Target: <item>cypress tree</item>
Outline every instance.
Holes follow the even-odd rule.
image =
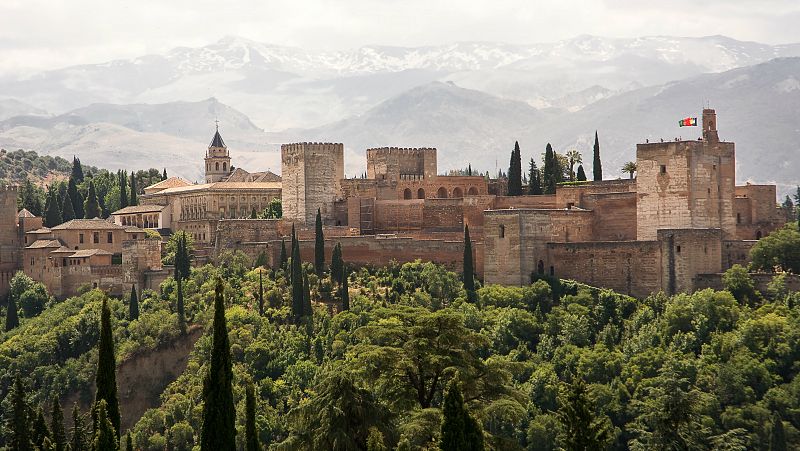
[[[129,206],[127,190],[127,174],[123,171],[119,170],[117,174],[118,176],[118,183],[120,195],[120,208],[124,208]]]
[[[62,223],[62,217],[55,191],[52,186],[48,190],[44,223],[45,227],[53,227]]]
[[[302,270],[298,243],[294,240],[291,265],[292,300],[292,313],[296,321],[300,320],[304,313],[303,307],[304,303],[303,299],[304,295]]]
[[[7,306],[5,326],[5,331],[7,332],[19,326],[19,320],[16,301],[16,297],[9,294],[7,297]]]
[[[166,167],[165,169],[164,167],[161,180],[163,181],[167,179],[168,178],[167,173]]]
[[[96,375],[96,387],[95,406],[105,400],[105,404],[103,410],[114,429],[115,436],[119,436],[120,424],[120,417],[119,402],[117,393],[115,356],[113,336],[113,331],[111,325],[111,312],[105,297],[102,304],[100,333],[98,363]]]
[[[320,209],[318,208],[315,221],[315,261],[314,263],[316,274],[322,274],[324,270],[325,259],[324,248],[324,235]]]
[[[132,440],[130,433],[130,431],[129,430],[126,434],[126,447],[127,451],[134,451]]]
[[[129,320],[132,321],[138,319],[139,315],[139,309],[138,298],[136,289],[135,285],[132,285],[129,300]]]
[[[529,183],[528,194],[533,195],[542,195],[541,176],[540,171],[539,171],[534,159],[532,157],[529,164]]]
[[[61,214],[62,212],[62,221],[66,222],[76,218],[75,213],[73,207],[72,201],[68,193],[64,197],[62,201]]]
[[[773,422],[770,435],[769,451],[787,451],[787,446],[783,422],[779,414],[775,414],[773,418]]]
[[[84,204],[84,217],[87,219],[92,219],[101,216],[101,213],[96,192],[93,181],[89,180],[88,194]]]
[[[602,165],[600,157],[600,152],[598,136],[597,131],[595,133],[595,140],[593,148],[593,181],[599,181],[603,180],[602,169]]]
[[[79,159],[73,156],[73,161],[70,178],[76,181],[74,183],[82,183],[84,180],[84,176],[81,163]]]
[[[203,390],[204,405],[200,447],[202,451],[235,450],[235,411],[232,387],[232,365],[228,333],[226,324],[224,298],[224,288],[222,280],[218,279],[215,292],[215,306],[213,326],[212,353],[211,351],[209,370],[204,379]]]
[[[97,405],[97,429],[96,429],[92,445],[92,451],[102,451],[117,450],[117,435],[116,430],[113,424],[113,418],[109,418],[109,414],[107,412],[107,404],[105,399],[101,399]]]
[[[279,263],[281,269],[287,270],[286,266],[288,259],[285,243],[285,239],[282,238],[281,243],[280,261]]]
[[[183,282],[180,277],[176,280],[177,284],[177,299],[176,303],[178,320],[179,329],[182,335],[186,335],[186,324],[184,304],[184,298],[182,286]]]
[[[246,387],[246,412],[245,435],[245,451],[260,451],[261,448],[259,442],[255,419],[256,413],[256,403],[253,384],[249,382]]]
[[[331,274],[331,278],[335,281],[340,284],[342,283],[342,277],[343,263],[341,247],[341,243],[337,243],[334,247],[332,253],[332,257],[330,269]]]
[[[303,271],[303,275],[302,279],[303,283],[303,296],[302,315],[304,316],[311,317],[312,313],[311,302],[310,286],[307,272]]]
[[[342,306],[342,311],[348,311],[350,308],[350,303],[348,281],[348,272],[347,268],[343,266],[342,273],[342,281],[340,287]]]
[[[445,451],[468,451],[473,450],[478,451],[484,449],[483,434],[479,424],[465,409],[462,396],[457,377],[454,377],[448,384],[442,406],[443,419],[441,427],[440,450]]]
[[[29,410],[25,398],[25,389],[19,374],[14,378],[14,388],[12,398],[12,416],[8,428],[10,432],[10,449],[17,451],[33,451],[33,446],[31,436],[29,417]]]
[[[67,440],[64,425],[63,413],[58,396],[54,396],[52,401],[51,422],[52,441],[54,445],[55,451],[65,451],[67,446]]]
[[[78,190],[74,179],[70,178],[68,183],[68,187],[67,192],[70,199],[72,203],[72,209],[74,218],[84,218],[84,212],[83,205],[84,201],[82,196]]]
[[[135,174],[136,173],[132,172],[130,178],[130,186],[129,205],[134,206],[138,205],[138,197],[136,181]]]
[[[469,300],[474,302],[476,300],[474,278],[474,268],[471,242],[468,225],[466,224],[464,234],[464,243],[463,266],[463,285]]]
[[[468,176],[472,176],[473,175],[472,172],[471,164],[468,165],[467,174]]]
[[[87,447],[88,443],[84,435],[84,426],[80,414],[77,403],[75,403],[73,409],[72,416],[73,420],[72,437],[70,441],[70,451],[84,451]]]
[[[560,440],[564,449],[573,450],[604,449],[608,441],[609,431],[603,422],[595,418],[594,410],[587,391],[585,383],[582,378],[576,376],[568,388],[563,398],[557,415],[562,427],[562,432]]]
[[[35,446],[37,446],[39,450],[47,449],[44,444],[51,439],[50,433],[45,420],[41,405],[37,407],[35,418],[32,425],[32,440]]]
[[[582,165],[579,165],[578,167],[576,179],[578,181],[586,181],[587,179],[584,169]]]
[[[258,299],[259,311],[259,315],[263,317],[264,311],[264,298],[263,281],[263,277],[262,270],[263,269],[259,268],[259,294]]]
[[[518,142],[515,142],[514,150],[512,152],[510,162],[508,177],[508,196],[518,196],[522,194],[522,181],[521,158],[521,153]]]
[[[554,194],[557,181],[556,170],[557,172],[557,165],[555,153],[550,143],[548,143],[546,148],[543,172],[543,190],[544,194]]]

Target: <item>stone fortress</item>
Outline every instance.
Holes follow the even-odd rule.
[[[437,262],[460,271],[463,254],[463,228],[469,225],[477,274],[488,284],[525,285],[537,274],[572,279],[640,297],[659,290],[669,293],[692,291],[736,263],[748,263],[749,250],[758,239],[784,225],[787,216],[776,204],[776,186],[764,185],[735,186],[735,145],[719,140],[714,109],[703,110],[701,138],[639,144],[636,150],[637,178],[561,184],[552,195],[505,196],[504,181],[481,176],[439,176],[436,149],[383,147],[366,150],[366,178],[346,178],[344,172],[344,145],[340,143],[295,143],[281,145],[282,176],[268,172],[252,173],[231,166],[232,158],[217,128],[205,156],[205,184],[192,184],[176,176],[145,188],[139,205],[113,212],[113,225],[127,232],[128,237],[114,238],[115,243],[137,243],[141,229],[155,229],[164,237],[176,231],[187,231],[196,241],[198,261],[212,259],[225,250],[240,250],[253,257],[264,254],[269,265],[277,265],[282,241],[287,240],[293,225],[297,227],[303,260],[313,260],[315,218],[318,210],[324,223],[326,256],[337,242],[342,244],[344,260],[357,265],[382,265],[393,260],[401,263],[418,259]],[[0,291],[16,267],[39,279],[55,278],[40,272],[36,262],[48,262],[53,267],[72,261],[55,255],[64,248],[81,250],[58,227],[41,231],[41,218],[17,218],[16,206],[6,201],[16,195],[12,188],[0,192],[4,215],[0,215]],[[151,247],[128,245],[130,257],[126,259],[125,248],[108,250],[112,256],[122,254],[122,262],[132,262],[117,282],[155,286],[159,272]],[[250,219],[252,211],[262,212],[274,198],[282,199],[282,219]],[[109,258],[101,251],[85,257],[99,266]],[[105,232],[103,223],[85,224]],[[77,287],[71,286],[55,292],[70,293]]]

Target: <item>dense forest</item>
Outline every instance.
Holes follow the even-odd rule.
[[[170,246],[176,271],[156,292],[147,290],[114,300],[96,290],[57,303],[31,281],[17,276],[9,300],[19,312],[18,324],[0,336],[0,388],[3,444],[11,449],[23,429],[29,442],[44,449],[67,449],[71,440],[80,449],[132,448],[139,450],[247,449],[301,450],[476,449],[508,450],[597,449],[796,449],[800,444],[800,304],[800,294],[787,289],[787,273],[777,272],[765,293],[758,292],[744,267],[735,267],[724,276],[726,291],[707,290],[668,297],[660,293],[641,300],[566,280],[540,279],[525,287],[484,286],[432,263],[391,264],[381,268],[349,268],[339,249],[312,264],[299,262],[294,243],[283,253],[281,268],[264,269],[240,253],[223,253],[214,266],[190,267],[191,244],[177,233]],[[113,433],[126,404],[117,402],[113,363],[166,346],[197,327],[204,331],[192,350],[185,371],[164,390],[156,407],[146,411],[132,428]],[[797,250],[800,239],[796,222],[756,247],[754,254],[764,266],[790,265],[781,259]],[[94,415],[85,409],[75,414],[79,426],[50,412],[71,394],[91,403],[93,386],[98,387]]]

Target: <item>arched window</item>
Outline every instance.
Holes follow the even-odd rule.
[[[417,198],[420,199],[425,199],[425,192],[423,188],[419,188],[417,192]]]
[[[537,265],[537,272],[540,274],[544,274],[544,262],[541,260],[540,259]]]
[[[501,224],[499,227],[499,236],[500,238],[504,238],[505,236],[505,226]]]
[[[457,187],[453,189],[453,197],[456,198],[463,198],[463,192],[461,188],[459,187]]]
[[[437,198],[446,198],[448,197],[446,188],[442,187],[440,187],[437,192]]]
[[[403,193],[403,198],[407,200],[410,199],[412,199],[412,193],[410,189],[408,188],[406,188]]]
[[[474,187],[470,187],[467,192],[469,196],[474,196],[478,195],[478,190]]]
[[[215,170],[218,171],[219,171],[219,162],[216,162],[215,165]]]
[[[762,233],[759,229],[756,234],[756,238],[757,240],[762,238]]]
[[[225,162],[223,162],[223,171],[226,171],[227,169],[227,163]]]

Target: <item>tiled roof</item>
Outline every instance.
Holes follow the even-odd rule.
[[[31,218],[36,216],[34,215],[26,209],[23,208],[18,214],[17,217],[20,218]]]
[[[26,249],[34,249],[49,248],[53,247],[54,248],[58,248],[62,246],[62,243],[58,240],[52,239],[54,240],[46,239],[35,240],[37,241],[26,247]]]
[[[43,227],[38,229],[27,232],[27,233],[34,234],[41,234],[50,233],[51,231],[51,229],[46,227]]]
[[[167,207],[162,205],[137,205],[135,206],[129,206],[116,211],[112,213],[112,215],[131,214],[137,213],[158,212],[162,211]]]
[[[96,218],[94,219],[74,219],[59,225],[52,227],[52,230],[112,230],[123,229],[123,227],[103,219]]]
[[[57,249],[49,253],[52,254],[57,254],[55,253],[62,254],[71,254],[75,252],[76,251],[65,246],[62,246]]]
[[[126,226],[125,228],[125,232],[132,233],[145,233],[145,230],[134,226]]]
[[[101,249],[86,249],[80,250],[74,252],[70,257],[76,257],[74,258],[83,257],[89,257],[95,255],[112,255],[112,253]]]
[[[171,177],[157,183],[144,188],[144,189],[148,190],[155,189],[163,189],[172,188],[191,185],[191,183],[179,177]]]
[[[233,189],[242,190],[270,190],[281,189],[282,184],[279,180],[278,182],[218,182],[203,184],[192,185],[184,187],[179,187],[166,189],[154,194],[177,194],[185,192],[189,192],[203,190],[209,190],[211,191]]]
[[[209,146],[210,147],[217,147],[222,148],[226,147],[224,143],[218,130],[217,130]]]

